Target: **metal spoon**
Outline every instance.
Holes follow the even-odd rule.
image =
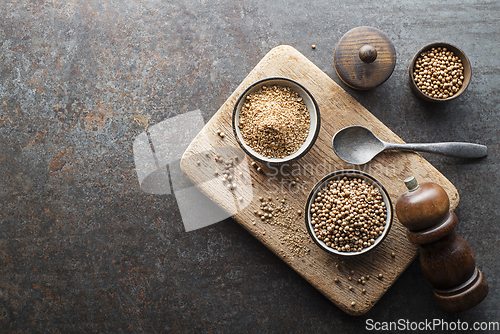
[[[359,165],[367,163],[379,153],[386,150],[407,150],[432,153],[459,158],[479,158],[487,156],[487,147],[483,145],[470,143],[458,142],[427,143],[415,144],[388,143],[381,140],[377,137],[367,128],[360,126],[351,126],[340,130],[333,136],[332,143],[334,152],[344,161],[352,164]]]

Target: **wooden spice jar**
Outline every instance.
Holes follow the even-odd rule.
[[[454,229],[458,221],[457,217],[449,208],[449,199],[443,188],[437,184],[428,182],[419,185],[413,176],[404,181],[408,190],[399,197],[396,204],[396,214],[400,222],[408,229],[407,236],[410,242],[418,245],[420,250],[420,261],[423,272],[427,279],[434,286],[434,297],[439,307],[445,312],[458,312],[469,309],[480,303],[486,296],[488,292],[488,285],[481,271],[477,269],[471,247]]]
[[[334,63],[335,69],[340,79],[347,85],[352,88],[360,90],[367,90],[372,89],[380,85],[390,77],[395,67],[396,61],[396,53],[394,45],[387,35],[383,32],[373,27],[361,26],[350,30],[342,37],[336,46],[334,53]]]

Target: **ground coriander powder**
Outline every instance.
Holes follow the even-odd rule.
[[[288,87],[280,86],[263,86],[262,88],[248,95],[242,106],[239,123],[238,125],[245,143],[258,153],[269,158],[283,158],[296,152],[304,143],[308,135],[310,126],[310,121],[309,112],[303,100],[298,94]]]

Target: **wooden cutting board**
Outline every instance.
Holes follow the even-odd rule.
[[[298,51],[289,46],[278,46],[270,51],[248,75],[192,142],[181,159],[181,168],[187,178],[214,202],[231,214],[234,219],[341,309],[350,315],[361,315],[369,311],[415,258],[418,249],[407,241],[406,230],[395,217],[392,229],[382,244],[370,253],[354,258],[343,258],[331,255],[320,249],[310,238],[306,230],[303,211],[307,197],[314,184],[329,172],[342,169],[355,169],[367,172],[380,181],[387,190],[394,204],[401,193],[406,190],[403,180],[413,174],[419,182],[431,181],[442,185],[449,196],[452,210],[458,205],[459,195],[454,185],[417,153],[403,152],[384,152],[364,166],[354,166],[343,162],[334,153],[331,147],[332,136],[343,127],[354,125],[366,126],[384,141],[404,142],[323,72]],[[303,158],[279,169],[261,164],[251,166],[252,160],[242,153],[233,134],[231,122],[233,108],[240,94],[255,81],[272,76],[286,77],[297,81],[306,87],[316,99],[321,113],[321,129],[315,145]],[[219,154],[224,160],[238,155],[238,164],[233,182],[237,187],[229,191],[220,174],[215,176],[215,169],[220,171],[222,164],[213,160]],[[259,210],[262,201],[268,202],[275,207],[282,206],[283,214],[264,221],[254,213]],[[224,137],[217,134],[218,129],[224,133]],[[262,171],[257,171],[256,166],[261,166]],[[359,281],[364,277],[364,284]]]

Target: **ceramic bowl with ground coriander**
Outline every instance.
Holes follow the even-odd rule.
[[[464,52],[455,46],[442,42],[437,42],[425,46],[417,52],[410,63],[409,70],[409,85],[416,96],[428,102],[434,102],[438,103],[453,100],[462,94],[466,89],[471,79],[471,64]]]
[[[328,253],[344,256],[356,256],[369,252],[380,244],[385,238],[389,232],[393,221],[393,212],[391,200],[386,190],[379,181],[369,174],[355,170],[342,170],[331,173],[318,182],[310,193],[305,208],[305,217],[306,227],[312,239],[317,245]]]
[[[257,81],[247,88],[238,99],[234,108],[232,119],[233,130],[239,144],[244,151],[254,159],[264,163],[277,164],[283,164],[300,158],[306,154],[315,143],[320,129],[320,114],[318,106],[314,98],[308,90],[298,82],[287,78],[273,77]]]

